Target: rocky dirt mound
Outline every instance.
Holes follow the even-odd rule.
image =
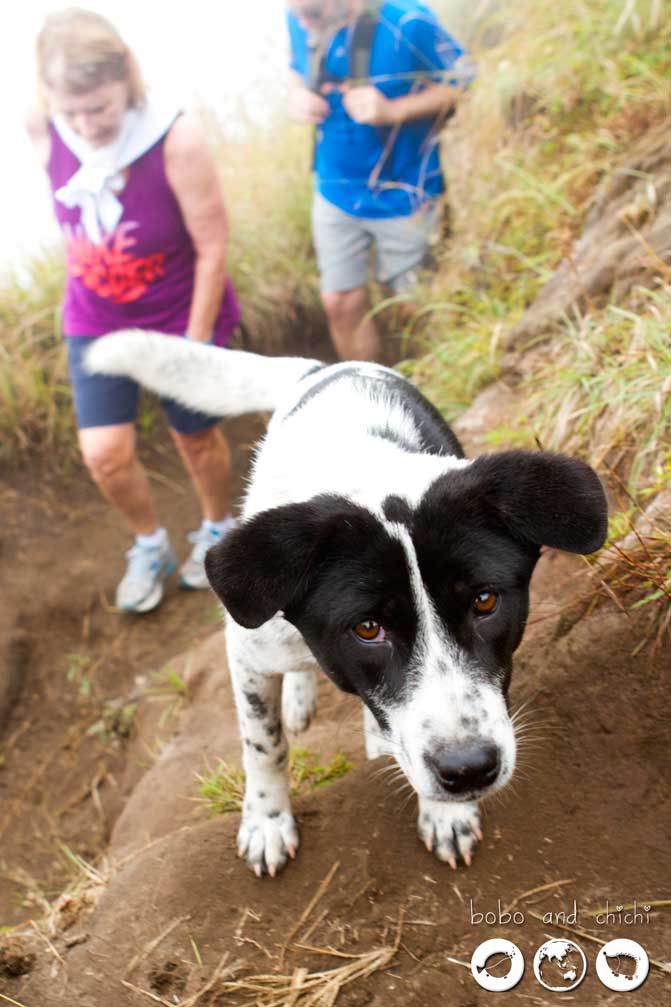
[[[14,935],[0,967],[6,994],[27,1007],[63,1002],[84,1007],[134,1007],[143,1003],[186,1004],[308,1003],[281,990],[284,982],[342,983],[339,1005],[448,1003],[468,1007],[488,1002],[464,966],[479,942],[495,935],[513,938],[529,961],[545,933],[571,935],[536,918],[549,911],[578,910],[577,939],[591,960],[599,946],[585,937],[633,936],[657,960],[668,958],[669,920],[653,905],[643,925],[598,927],[589,913],[605,905],[646,904],[668,899],[669,759],[666,689],[661,657],[631,654],[637,639],[618,614],[606,613],[581,622],[559,641],[550,623],[519,653],[513,704],[527,702],[532,727],[522,745],[521,768],[511,792],[487,808],[484,843],[471,868],[454,872],[431,858],[415,837],[415,800],[377,772],[384,761],[365,764],[355,701],[336,694],[326,679],[320,684],[320,716],[299,743],[324,754],[346,751],[357,767],[342,780],[300,798],[296,806],[303,840],[298,858],[277,880],[257,880],[235,857],[236,814],[208,819],[197,802],[195,776],[215,757],[237,759],[237,741],[229,687],[218,633],[171,666],[189,681],[187,699],[168,729],[148,698],[141,718],[134,752],[162,743],[159,757],[134,786],[112,836],[106,868],[34,935]],[[634,1007],[656,1007],[668,1002],[669,975],[654,967],[646,984],[627,998]],[[576,1004],[608,1003],[608,994],[591,972],[572,996]],[[471,912],[498,912],[499,904],[524,913],[524,923],[472,924]],[[545,1002],[529,967],[510,1003]]]

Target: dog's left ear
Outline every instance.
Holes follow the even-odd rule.
[[[602,546],[607,536],[607,502],[601,482],[593,469],[580,460],[562,455],[545,452],[510,451],[478,458],[464,472],[476,480],[475,492],[482,492],[489,505],[494,508],[505,525],[516,535],[537,546],[544,545],[573,553],[590,554]]]

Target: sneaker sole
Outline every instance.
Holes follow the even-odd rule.
[[[179,582],[179,588],[185,590],[204,590],[210,588],[209,580],[204,583],[193,583],[184,577],[182,576]]]

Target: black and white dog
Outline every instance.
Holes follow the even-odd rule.
[[[437,410],[410,384],[392,370],[369,363],[324,364],[299,358],[274,358],[218,349],[152,333],[128,332],[98,340],[87,357],[90,371],[126,375],[191,407],[219,416],[274,409],[267,433],[257,450],[239,527],[207,554],[208,579],[226,608],[228,656],[243,743],[246,791],[237,847],[255,873],[275,875],[296,852],[300,840],[291,810],[287,772],[288,747],[283,730],[305,728],[315,710],[314,666],[320,667],[337,686],[362,698],[367,756],[391,753],[419,796],[418,831],[427,848],[454,868],[459,857],[468,865],[481,832],[477,801],[507,785],[514,771],[516,742],[507,702],[513,653],[521,641],[528,610],[528,585],[542,545],[587,555],[603,545],[608,518],[604,493],[595,472],[579,460],[541,452],[510,451],[469,460]]]

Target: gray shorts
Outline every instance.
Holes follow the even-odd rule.
[[[313,237],[321,280],[321,289],[326,292],[345,291],[364,286],[369,280],[370,250],[375,244],[376,262],[375,277],[380,282],[392,287],[395,293],[401,293],[415,281],[418,272],[430,262],[429,247],[435,239],[440,222],[441,200],[436,198],[426,202],[417,213],[407,216],[378,219],[356,217],[343,211],[316,193],[314,197],[312,219]]]

